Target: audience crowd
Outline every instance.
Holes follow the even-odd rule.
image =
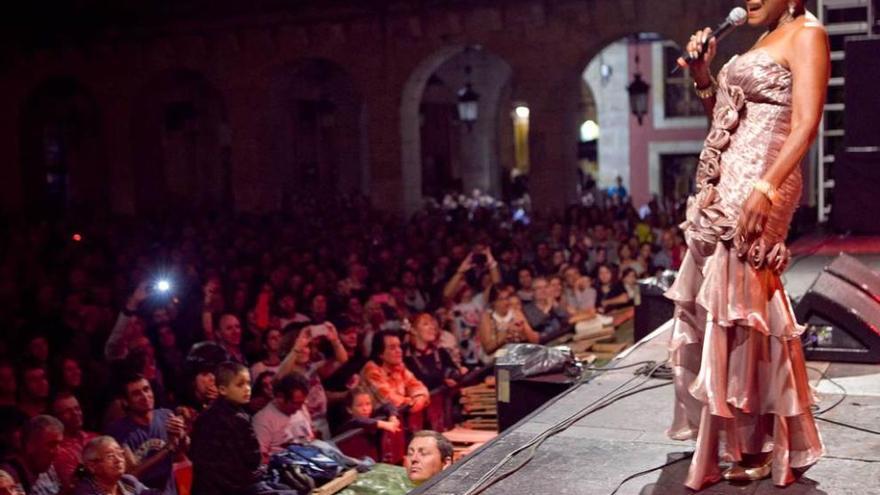
[[[452,456],[438,438],[419,429],[447,430],[454,422],[453,392],[467,372],[491,364],[495,351],[510,342],[544,342],[615,309],[631,305],[638,296],[636,280],[679,265],[685,248],[674,221],[680,215],[653,202],[641,216],[626,199],[614,196],[589,206],[574,206],[558,216],[530,217],[528,212],[496,203],[446,201],[419,211],[406,221],[372,210],[366,200],[305,201],[286,215],[175,215],[151,220],[92,216],[87,219],[7,220],[0,227],[0,434],[0,491],[11,485],[28,494],[175,493],[188,490],[197,494],[287,493],[264,480],[269,457],[291,444],[327,440],[355,429],[373,439],[366,443],[374,460],[407,464],[413,481],[424,475],[426,464],[446,467]]]

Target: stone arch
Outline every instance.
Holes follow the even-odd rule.
[[[509,87],[513,74],[511,66],[501,57],[479,46],[453,45],[439,49],[421,61],[410,74],[403,88],[400,107],[401,143],[401,164],[404,207],[407,211],[413,211],[421,205],[423,186],[422,180],[423,166],[421,116],[420,111],[429,83],[439,78],[454,94],[464,83],[465,77],[463,68],[466,63],[473,67],[471,77],[475,90],[480,93],[479,112],[480,116],[470,132],[462,126],[451,131],[460,133],[460,140],[457,144],[463,157],[459,172],[462,189],[466,191],[476,188],[498,195],[501,191],[501,179],[499,159],[499,119],[508,114],[510,109],[500,109],[502,99],[509,98]]]
[[[601,42],[591,47],[589,61],[584,66],[583,79],[596,94],[598,117],[601,133],[598,145],[598,172],[596,178],[600,186],[606,187],[613,184],[617,176],[622,176],[636,205],[647,203],[655,193],[659,193],[660,171],[649,165],[651,149],[654,145],[680,141],[699,141],[705,136],[706,126],[702,111],[687,124],[675,123],[655,128],[655,121],[664,119],[662,112],[665,73],[660,42],[675,41],[687,36],[683,23],[673,31],[666,21],[651,22],[645,21],[641,30],[635,25],[632,30],[621,31],[601,37]],[[630,113],[626,86],[633,77],[635,52],[640,56],[639,70],[650,85],[648,113],[642,125],[635,125]],[[599,54],[616,61],[615,69],[607,86],[601,80],[599,69]],[[632,43],[633,36],[642,34],[640,42]],[[731,51],[732,46],[724,46],[725,53]],[[718,59],[727,59],[723,52]]]
[[[35,88],[25,102],[21,112],[21,158],[23,186],[27,207],[41,210],[60,211],[79,206],[97,209],[107,206],[108,177],[101,123],[101,115],[95,98],[85,86],[74,78],[58,76],[47,79]]]
[[[356,89],[352,77],[340,64],[324,58],[307,58],[271,68],[268,73],[269,86],[266,103],[265,130],[271,169],[277,173],[280,182],[283,208],[289,207],[296,196],[303,193],[314,194],[358,193],[367,191],[368,169],[366,148],[365,111],[362,97]]]
[[[133,106],[132,124],[133,170],[136,209],[141,212],[151,212],[182,207],[193,207],[198,209],[231,208],[232,199],[230,150],[231,144],[225,101],[219,90],[201,73],[186,69],[171,69],[158,74],[143,87]]]

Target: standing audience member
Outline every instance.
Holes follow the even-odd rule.
[[[126,473],[126,467],[125,452],[112,436],[99,436],[92,439],[84,446],[82,455],[83,467],[83,475],[74,488],[73,495],[160,495],[162,491],[149,488],[143,484],[135,477]]]
[[[62,486],[53,463],[63,439],[64,426],[58,419],[47,415],[39,415],[30,419],[23,429],[21,435],[21,450],[1,462],[0,469],[11,475],[19,490],[29,495],[55,495],[61,493]]]
[[[98,435],[93,432],[85,431],[83,427],[84,421],[83,412],[77,397],[68,392],[62,392],[55,396],[52,402],[52,413],[64,424],[64,433],[63,438],[54,461],[55,468],[62,485],[66,489],[74,485],[74,474],[77,468],[82,461],[82,455],[85,444]]]
[[[175,456],[185,451],[188,439],[185,430],[184,420],[168,409],[156,408],[153,390],[148,380],[141,375],[134,375],[123,381],[121,392],[123,405],[126,415],[108,426],[107,431],[124,449],[129,467],[129,472],[149,487],[160,490],[166,495],[176,494],[176,484],[171,473]]]

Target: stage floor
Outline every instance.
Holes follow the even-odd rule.
[[[673,389],[668,385],[625,398],[604,409],[585,417],[568,429],[548,439],[540,448],[532,461],[523,468],[482,493],[502,495],[569,494],[609,494],[629,475],[660,466],[693,449],[693,443],[668,440],[664,433],[671,421]],[[700,492],[704,494],[880,495],[880,436],[861,432],[819,420],[820,431],[828,453],[795,484],[783,489],[775,487],[770,480],[746,484],[720,483]],[[413,494],[463,494],[485,473],[507,454],[549,428],[632,378],[633,369],[610,371],[560,398],[523,421]],[[821,417],[874,430],[880,429],[880,365],[832,364],[808,361],[810,375],[823,409],[837,402],[843,396],[839,388],[820,376],[824,372],[847,390],[843,403]],[[681,486],[690,461],[684,460],[626,482],[617,493],[631,495],[673,495],[695,493]],[[670,332],[668,323],[622,359],[616,366],[647,360],[663,361],[667,356],[666,345]],[[652,379],[645,384],[662,384],[664,380]],[[506,467],[519,463],[516,459]]]

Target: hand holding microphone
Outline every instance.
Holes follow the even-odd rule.
[[[691,37],[684,51],[677,61],[678,66],[673,72],[677,71],[679,67],[690,67],[696,81],[699,85],[699,78],[705,77],[705,81],[709,79],[709,66],[716,53],[718,42],[735,28],[745,23],[748,15],[744,8],[736,7],[730,11],[726,19],[713,30],[707,27],[694,33]]]
[[[690,38],[685,50],[687,58],[683,55],[677,59],[678,66],[682,68],[690,68],[692,74],[696,82],[699,84],[701,79],[709,80],[709,69],[712,61],[716,55],[717,51],[717,38],[711,36],[712,30],[708,27],[703,29],[696,31]]]

